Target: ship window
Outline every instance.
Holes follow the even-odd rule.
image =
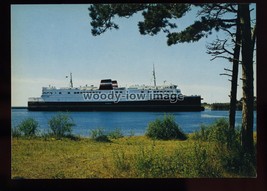
[[[61,94],[61,92],[58,93]]]
[[[144,93],[144,91],[141,91],[141,93]]]
[[[116,94],[120,92],[116,91],[115,91]]]
[[[119,92],[122,93],[122,91]]]
[[[67,93],[70,94],[70,92]]]

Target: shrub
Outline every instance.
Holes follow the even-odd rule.
[[[121,131],[121,129],[116,128],[116,129],[108,134],[108,137],[112,139],[116,139],[124,137],[123,136],[123,135]]]
[[[129,135],[131,137],[133,137],[135,134],[136,133],[132,130],[130,130]]]
[[[51,131],[51,135],[58,137],[65,137],[71,135],[73,125],[74,127],[75,125],[71,117],[67,114],[62,113],[58,113],[58,114],[51,118],[48,122],[50,128],[52,132]]]
[[[135,166],[138,177],[146,178],[151,177],[154,170],[153,167],[156,165],[154,165],[157,158],[154,152],[153,148],[153,146],[151,150],[147,150],[142,147],[141,147],[139,151],[135,156]]]
[[[183,132],[175,121],[173,115],[164,115],[163,119],[156,119],[156,120],[149,123],[148,126],[147,130],[146,135],[147,136],[153,139],[159,139],[166,140],[175,139],[179,139],[183,140],[187,139],[187,137],[185,133],[183,133]]]
[[[207,178],[221,177],[223,169],[221,167],[214,159],[214,156],[212,148],[208,145],[201,142],[194,142],[190,147],[189,149],[185,151],[181,150],[180,149],[175,151],[175,153],[172,157],[172,161],[174,162],[175,166],[174,166],[177,173],[186,178],[194,178],[198,177]]]
[[[114,152],[113,156],[114,160],[114,164],[117,170],[122,172],[125,171],[126,171],[126,172],[130,170],[130,163],[125,154],[123,151],[119,151],[121,152]]]
[[[21,137],[22,135],[21,131],[16,127],[15,128],[11,128],[11,133],[12,137]]]
[[[17,128],[12,130],[13,136],[15,133],[15,137],[17,135],[22,135],[27,137],[36,136],[37,130],[38,130],[38,126],[39,126],[37,121],[32,118],[28,118],[24,120],[17,126]]]
[[[101,142],[110,142],[110,141],[104,130],[105,129],[97,128],[99,129],[91,130],[90,135],[91,138],[96,141]]]
[[[206,126],[202,124],[200,131],[195,132],[194,136],[191,138],[198,140],[204,141],[213,142],[215,147],[214,153],[216,153],[216,156],[223,168],[230,172],[241,174],[245,176],[251,176],[256,175],[256,167],[255,169],[256,163],[255,156],[250,156],[245,152],[243,150],[241,145],[240,136],[241,133],[240,128],[234,129],[230,129],[228,122],[225,118],[216,120],[213,124]]]
[[[222,118],[215,121],[215,122],[210,125],[202,125],[200,126],[200,130],[195,132],[193,137],[191,138],[198,140],[204,141],[215,142],[222,145],[227,144],[232,147],[232,146],[236,146],[240,141],[240,131],[238,130],[234,130],[229,128],[229,124],[227,120],[224,118]]]

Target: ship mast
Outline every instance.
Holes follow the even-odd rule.
[[[156,81],[155,68],[153,63],[153,73],[154,85],[156,88]]]
[[[72,73],[70,73],[70,88],[73,88],[72,75]]]

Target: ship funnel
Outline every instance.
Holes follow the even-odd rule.
[[[99,90],[112,90],[113,88],[112,80],[110,79],[103,79],[103,81],[102,79],[99,87]]]
[[[112,80],[112,87],[114,88],[118,88],[118,85],[117,80]]]

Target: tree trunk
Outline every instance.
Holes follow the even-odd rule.
[[[235,124],[236,106],[237,88],[238,75],[239,61],[240,51],[241,39],[241,35],[239,17],[239,12],[238,10],[237,18],[236,35],[234,52],[233,59],[232,80],[231,83],[230,106],[229,115],[229,125],[231,130],[234,130],[235,128]]]
[[[253,102],[254,98],[253,93],[253,41],[251,37],[251,30],[250,17],[249,4],[241,4],[237,6],[240,11],[240,22],[242,37],[242,65],[243,95],[242,118],[242,133],[241,143],[243,148],[245,152],[249,154],[253,154],[254,150],[253,141]]]

